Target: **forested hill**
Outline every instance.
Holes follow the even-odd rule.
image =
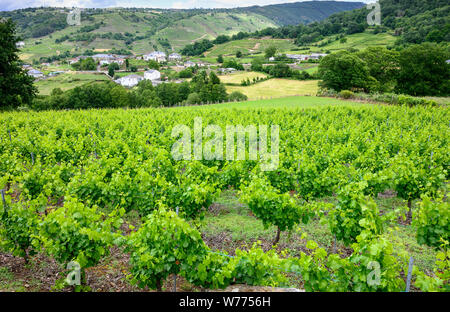
[[[319,22],[314,22],[307,25],[300,24],[296,25],[288,25],[276,28],[268,28],[252,33],[245,33],[235,38],[237,40],[250,37],[261,37],[270,36],[274,38],[287,39],[294,39],[297,44],[301,46],[321,41],[332,35],[338,35],[343,36],[366,32],[368,31],[373,34],[386,33],[392,34],[399,38],[395,43],[401,45],[406,44],[426,42],[450,42],[450,2],[447,0],[379,0],[381,11],[381,25],[375,27],[368,25],[367,18],[370,11],[365,7],[359,8],[354,10],[336,13]]]
[[[301,23],[305,24],[322,20],[337,12],[354,10],[363,7],[365,3],[359,2],[347,2],[325,1],[311,1],[307,2],[301,2],[262,6],[254,6],[246,8],[240,8],[235,10],[255,13],[266,17],[278,24],[283,25],[296,25]]]
[[[326,1],[307,1],[294,3],[226,9],[192,9],[186,10],[164,9],[136,8],[88,9],[83,9],[84,24],[96,21],[102,21],[104,29],[111,24],[119,22],[127,29],[128,24],[134,23],[143,28],[148,27],[157,32],[166,29],[170,32],[183,29],[183,24],[195,24],[192,28],[201,28],[195,32],[203,31],[202,35],[214,35],[217,31],[221,34],[230,33],[236,33],[240,31],[258,30],[270,26],[296,25],[300,23],[305,24],[316,21],[320,21],[337,12],[352,10],[365,5],[360,2]],[[17,25],[19,33],[25,38],[38,38],[68,27],[66,20],[68,9],[60,8],[30,8],[12,11],[0,11],[0,18],[12,18]],[[216,27],[208,23],[208,17],[212,14],[221,14],[222,23],[215,19]],[[202,29],[201,24],[206,24]],[[160,36],[165,39],[164,34]]]

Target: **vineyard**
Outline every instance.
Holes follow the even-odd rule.
[[[85,274],[108,259],[112,250],[119,250],[128,257],[124,281],[139,288],[163,290],[170,277],[175,275],[199,289],[222,289],[233,284],[292,287],[315,291],[450,291],[450,212],[448,200],[450,116],[448,107],[417,107],[374,105],[337,105],[303,106],[299,105],[252,108],[249,104],[242,108],[208,107],[31,112],[8,112],[0,114],[0,186],[3,202],[0,223],[0,254],[10,254],[24,260],[24,266],[34,262],[38,255],[44,255],[60,264],[62,269],[53,290],[91,290]],[[274,171],[262,171],[260,161],[191,160],[175,161],[170,152],[178,138],[172,136],[172,128],[181,124],[194,129],[194,118],[202,117],[203,127],[213,124],[225,129],[227,125],[280,125],[279,167]],[[251,244],[219,248],[206,238],[214,227],[212,215],[224,214],[213,210],[224,195],[232,195],[245,212],[245,217],[262,227],[267,237],[252,237]],[[431,267],[413,263],[405,242],[394,237],[405,228],[409,241],[427,249],[433,257]],[[70,286],[66,280],[70,265],[76,262],[81,268],[81,285]],[[330,240],[323,241],[304,231],[312,224],[319,226]],[[387,194],[400,204],[387,207],[379,205],[379,199]]]

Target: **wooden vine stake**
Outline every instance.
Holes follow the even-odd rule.
[[[177,290],[177,276],[175,273],[174,277],[174,281],[173,292],[176,292]],[[179,214],[179,207],[176,207],[176,213],[178,217]]]
[[[1,191],[0,189],[3,205],[3,209],[4,213],[6,213],[7,207],[5,196],[5,191],[3,188]]]
[[[407,279],[405,292],[409,292],[410,290],[411,282],[413,267],[414,260],[413,257],[410,257],[408,269]]]

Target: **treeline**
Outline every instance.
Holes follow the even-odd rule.
[[[278,78],[290,78],[300,80],[316,79],[317,77],[308,73],[309,72],[292,69],[285,63],[278,63],[274,65],[264,65],[264,58],[255,58],[251,64],[251,70],[253,71],[262,72],[268,74],[273,77]]]
[[[74,42],[83,41],[88,42],[92,42],[99,38],[104,39],[115,40],[119,40],[124,41],[125,44],[128,45],[132,44],[134,41],[141,40],[147,38],[147,35],[143,35],[137,36],[128,32],[122,33],[114,33],[110,32],[106,33],[97,33],[81,32],[77,34],[65,35],[59,38],[55,39],[55,43],[60,43],[65,41]]]
[[[193,77],[192,82],[174,83],[164,83],[154,87],[151,81],[145,80],[141,81],[135,89],[129,90],[111,81],[105,82],[87,84],[64,92],[60,88],[55,88],[52,92],[50,96],[39,96],[35,98],[30,109],[37,110],[85,109],[96,108],[123,108],[127,107],[132,108],[151,107],[170,106],[192,104],[198,104],[215,103],[233,100],[246,100],[245,95],[236,93],[228,95],[225,87],[213,71],[209,75],[203,70]]]
[[[42,63],[46,62],[50,63],[54,61],[59,61],[64,60],[71,57],[86,56],[91,56],[96,54],[99,52],[95,52],[93,49],[89,49],[87,50],[86,50],[82,53],[73,53],[69,51],[62,52],[59,54],[46,57],[41,57],[40,56],[39,61],[32,61],[34,62],[38,64],[38,63]],[[103,53],[107,54],[126,55],[132,55],[132,52],[128,50],[124,49],[118,49],[114,48]]]
[[[63,29],[68,26],[66,18],[67,14],[54,10],[44,10],[37,8],[31,8],[27,9],[24,9],[12,11],[8,11],[0,12],[0,18],[11,18],[16,24],[22,38],[35,38],[44,36],[52,33],[55,31]]]
[[[446,61],[450,59],[450,51],[448,47],[434,43],[423,43],[419,45],[413,45],[398,52],[378,47],[372,47],[362,51],[356,52],[341,51],[324,57],[319,64],[318,75],[322,79],[321,86],[325,88],[337,91],[345,90],[382,93],[391,92],[416,96],[450,96],[450,66]]]

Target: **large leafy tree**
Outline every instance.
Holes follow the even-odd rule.
[[[396,51],[389,50],[383,47],[370,47],[356,54],[358,57],[365,61],[369,69],[369,74],[376,79],[379,83],[375,86],[376,91],[382,92],[391,91],[395,85],[396,80],[396,76],[398,72],[399,63],[398,59],[400,54]]]
[[[365,62],[355,55],[347,51],[341,51],[341,52],[330,54],[322,59],[319,66],[319,76],[323,79],[321,86],[338,91],[356,89],[362,89],[365,91],[371,90],[378,82],[370,75],[368,66]]]
[[[400,68],[397,86],[397,92],[418,96],[434,95],[437,96],[445,96],[450,94],[450,65],[445,62],[450,58],[450,54],[447,49],[437,44],[429,43],[424,43],[420,45],[414,45],[403,50],[400,54],[399,62]]]
[[[19,50],[16,45],[20,38],[15,35],[15,25],[10,18],[6,20],[0,20],[0,108],[17,107],[23,104],[31,104],[37,90],[33,85],[33,78],[30,76],[21,68],[18,55]]]

